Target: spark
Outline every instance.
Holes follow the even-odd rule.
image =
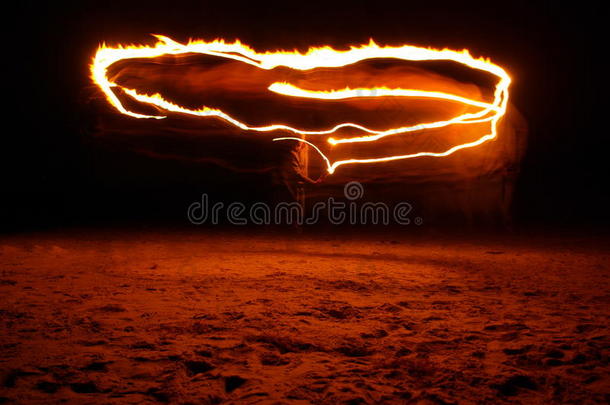
[[[229,42],[219,39],[213,41],[191,40],[185,45],[161,35],[154,35],[159,41],[153,45],[120,45],[113,47],[103,44],[98,48],[90,67],[92,80],[101,90],[110,104],[121,113],[138,119],[164,119],[167,115],[147,115],[128,110],[115,94],[114,89],[120,89],[137,101],[152,105],[163,111],[202,117],[216,117],[245,131],[266,132],[281,130],[293,133],[295,137],[278,137],[273,140],[296,140],[312,146],[322,157],[326,163],[328,172],[333,173],[340,166],[350,164],[366,164],[422,157],[439,157],[448,156],[460,150],[475,147],[497,137],[497,124],[506,112],[511,79],[507,72],[487,59],[472,57],[468,50],[433,49],[408,45],[398,46],[380,46],[372,40],[367,44],[351,47],[347,50],[336,50],[328,46],[310,48],[307,52],[291,51],[270,51],[259,53],[239,41]],[[190,109],[166,100],[159,94],[143,94],[112,81],[108,77],[108,68],[116,62],[134,59],[151,59],[166,55],[177,55],[198,54],[211,55],[236,60],[263,69],[268,70],[281,66],[301,71],[324,67],[344,67],[367,59],[388,58],[410,61],[453,61],[498,77],[492,102],[475,100],[444,92],[382,87],[326,90],[318,91],[303,89],[286,82],[276,82],[267,87],[269,91],[289,97],[310,98],[322,100],[341,100],[353,98],[394,96],[439,99],[479,108],[477,112],[463,114],[449,119],[393,128],[381,131],[350,122],[342,123],[330,128],[315,131],[300,129],[279,123],[262,126],[251,126],[218,109],[204,106],[198,109]],[[373,142],[388,136],[394,136],[427,129],[442,128],[451,125],[465,125],[489,122],[489,132],[475,141],[457,145],[443,152],[422,152],[362,159],[346,159],[333,162],[316,146],[302,137],[309,136],[322,136],[332,134],[343,128],[355,128],[365,135],[340,138],[329,137],[325,140],[332,145],[360,142]]]

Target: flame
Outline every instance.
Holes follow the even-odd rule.
[[[274,138],[274,141],[293,140],[306,143],[314,148],[326,162],[328,172],[333,173],[339,166],[347,164],[384,162],[425,156],[436,157],[448,156],[459,150],[474,147],[495,138],[497,134],[497,124],[506,111],[508,100],[508,90],[511,80],[507,72],[487,59],[472,57],[468,50],[458,51],[446,49],[439,50],[406,45],[398,47],[380,46],[371,40],[368,44],[352,47],[347,50],[336,50],[328,46],[311,48],[307,52],[289,51],[257,52],[238,40],[230,44],[220,39],[209,42],[201,40],[191,40],[183,45],[163,35],[154,35],[159,41],[154,45],[120,45],[113,47],[102,44],[97,51],[90,66],[92,79],[105,95],[109,103],[121,113],[136,118],[162,119],[166,116],[140,114],[126,109],[112,89],[118,88],[137,101],[155,106],[164,111],[204,117],[216,117],[244,130],[262,132],[284,130],[299,136]],[[481,109],[476,112],[463,114],[450,119],[378,131],[350,122],[340,124],[328,129],[316,131],[299,129],[282,124],[274,124],[263,126],[251,126],[236,119],[220,110],[206,107],[195,110],[186,108],[166,100],[160,94],[146,95],[108,80],[107,71],[113,63],[130,59],[154,58],[165,55],[179,55],[188,53],[211,55],[232,59],[266,70],[282,66],[298,70],[306,70],[323,67],[343,67],[366,59],[391,58],[412,61],[427,61],[434,60],[453,61],[498,77],[492,102],[485,102],[443,92],[381,87],[316,91],[299,88],[289,83],[275,82],[268,87],[269,91],[290,97],[311,98],[323,100],[339,100],[360,97],[377,97],[392,96],[430,98],[452,101]],[[350,159],[331,162],[317,146],[301,138],[306,135],[329,135],[342,128],[354,128],[362,131],[365,135],[336,139],[328,136],[327,141],[332,145],[357,142],[371,142],[389,136],[458,124],[466,125],[489,122],[490,131],[474,142],[460,144],[442,152],[427,152],[362,159]]]

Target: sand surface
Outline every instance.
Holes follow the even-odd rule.
[[[130,403],[343,404],[606,403],[610,401],[610,253],[602,241],[588,238],[498,237],[469,238],[385,236],[353,237],[301,235],[281,236],[193,231],[80,231],[0,236],[0,403]]]

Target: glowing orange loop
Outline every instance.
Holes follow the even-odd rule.
[[[184,45],[164,36],[156,35],[158,41],[154,46],[134,45],[112,47],[102,44],[95,55],[91,67],[91,77],[103,92],[111,105],[123,114],[137,118],[161,119],[165,116],[139,114],[125,108],[113,91],[113,87],[120,88],[135,100],[155,106],[165,111],[205,117],[216,117],[244,130],[262,132],[284,130],[299,135],[329,135],[342,128],[350,127],[362,131],[365,135],[339,139],[330,137],[326,140],[333,145],[346,143],[375,141],[384,137],[457,124],[465,125],[486,122],[490,122],[490,132],[475,141],[461,144],[442,152],[424,152],[364,159],[349,159],[332,162],[314,145],[297,136],[277,138],[273,140],[296,140],[311,145],[325,160],[329,173],[333,173],[339,166],[347,164],[383,162],[426,156],[437,157],[447,156],[459,150],[479,145],[497,136],[497,123],[505,113],[508,100],[508,90],[511,80],[505,70],[486,59],[472,57],[467,50],[457,51],[447,49],[439,50],[406,45],[398,47],[381,47],[371,40],[368,44],[352,47],[344,52],[327,47],[312,48],[303,54],[297,51],[281,51],[258,53],[238,41],[227,43],[223,40],[212,41],[192,40]],[[478,112],[463,114],[451,119],[395,128],[383,131],[374,130],[351,122],[343,123],[328,129],[316,131],[298,129],[282,124],[274,124],[263,126],[251,126],[232,117],[220,110],[206,107],[195,110],[180,106],[165,99],[159,94],[147,95],[114,83],[107,78],[107,69],[116,62],[130,59],[155,58],[164,55],[178,55],[188,53],[206,54],[240,61],[267,70],[282,66],[298,70],[306,70],[322,67],[343,67],[366,59],[391,58],[412,61],[444,60],[453,61],[494,75],[500,80],[496,83],[493,101],[489,103],[441,92],[383,87],[316,91],[302,89],[288,83],[273,82],[268,88],[271,92],[292,97],[313,98],[321,100],[338,100],[359,97],[382,97],[386,96],[419,97],[448,100],[479,108]]]

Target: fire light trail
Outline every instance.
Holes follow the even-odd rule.
[[[305,53],[294,51],[280,51],[259,53],[238,41],[227,43],[223,40],[208,42],[197,40],[182,44],[162,35],[154,35],[159,40],[154,46],[134,45],[111,47],[101,44],[91,63],[91,77],[105,95],[109,103],[121,113],[136,118],[164,119],[164,115],[147,115],[130,111],[123,106],[113,89],[120,89],[137,101],[152,105],[164,111],[204,117],[217,117],[238,128],[249,131],[265,132],[284,130],[300,136],[275,138],[274,141],[293,140],[306,143],[314,148],[326,162],[328,172],[333,173],[340,165],[383,162],[427,156],[434,157],[448,156],[459,150],[477,146],[497,137],[497,123],[505,113],[508,101],[508,90],[511,80],[507,72],[487,59],[472,57],[467,50],[457,51],[447,49],[439,50],[406,45],[398,47],[382,47],[371,41],[367,44],[342,51],[326,47],[311,48]],[[179,55],[183,54],[206,54],[236,60],[262,69],[269,70],[281,66],[297,70],[306,70],[323,67],[343,67],[363,60],[381,58],[391,58],[410,61],[452,61],[494,75],[499,79],[495,86],[494,100],[490,103],[442,92],[382,87],[317,91],[302,89],[288,83],[278,82],[269,85],[268,90],[285,96],[326,100],[340,100],[354,98],[395,96],[440,99],[480,108],[477,112],[463,114],[450,119],[378,131],[350,122],[340,124],[328,129],[316,131],[299,129],[282,124],[274,124],[263,126],[251,126],[236,119],[218,109],[203,107],[195,110],[180,106],[165,99],[159,94],[148,95],[139,93],[134,89],[127,88],[109,80],[107,76],[107,69],[116,62],[132,59],[151,59],[166,55]],[[475,141],[461,144],[442,152],[426,152],[362,159],[349,159],[332,162],[316,145],[301,138],[305,135],[331,135],[341,128],[354,128],[366,134],[338,139],[329,136],[326,140],[332,145],[347,143],[376,141],[384,137],[458,124],[463,125],[489,122],[490,132]]]

